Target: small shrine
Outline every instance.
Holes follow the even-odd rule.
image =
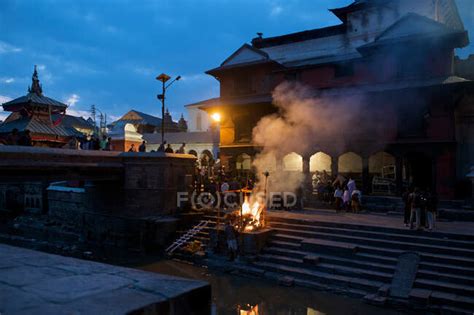
[[[67,105],[44,95],[38,76],[36,65],[32,77],[32,83],[28,90],[28,94],[2,104],[4,111],[12,112],[0,126],[0,142],[7,144],[16,144],[14,143],[8,143],[9,136],[14,132],[20,135],[30,132],[32,145],[36,146],[51,147],[61,147],[65,145],[74,137],[80,139],[84,138],[86,134],[93,134],[94,128],[84,118],[66,115]]]

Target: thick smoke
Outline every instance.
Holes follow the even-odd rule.
[[[284,83],[277,87],[273,93],[274,104],[278,109],[277,113],[263,117],[253,130],[253,142],[264,149],[256,157],[253,164],[257,171],[258,181],[257,190],[262,191],[264,187],[264,172],[269,171],[267,190],[271,192],[294,192],[300,187],[304,180],[303,172],[285,172],[282,163],[283,156],[295,152],[302,156],[309,156],[319,151],[318,145],[326,143],[342,152],[350,141],[359,137],[360,133],[375,132],[362,129],[363,121],[378,119],[379,126],[382,117],[374,117],[378,111],[370,111],[372,117],[368,117],[364,97],[359,94],[359,96],[333,97],[335,96],[314,95],[314,91],[298,83]]]

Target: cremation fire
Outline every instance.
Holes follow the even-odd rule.
[[[251,203],[249,202],[249,198],[245,197],[244,203],[242,204],[241,211],[241,223],[244,231],[254,231],[263,227],[264,225],[263,212],[265,205],[262,203],[260,203],[256,200]]]

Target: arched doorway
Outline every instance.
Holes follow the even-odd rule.
[[[416,152],[406,154],[405,179],[410,187],[417,187],[421,189],[428,189],[435,187],[433,175],[433,159],[427,155],[422,153]]]
[[[338,162],[338,173],[343,176],[347,179],[351,177],[356,181],[357,187],[362,187],[362,176],[363,164],[361,156],[353,152],[347,152],[339,157]]]
[[[324,171],[329,174],[331,174],[331,156],[323,152],[318,152],[310,157],[310,171],[311,173],[320,172],[324,172]]]
[[[283,168],[285,171],[298,172],[302,172],[303,170],[303,160],[302,156],[294,152],[291,153],[286,155],[283,159]]]
[[[396,161],[395,157],[390,154],[386,152],[381,151],[374,154],[369,157],[369,178],[371,185],[371,192],[375,194],[392,195],[396,194]]]
[[[236,157],[236,170],[239,172],[247,172],[251,170],[252,164],[251,156],[245,153],[241,154]]]
[[[362,162],[362,158],[357,154],[353,152],[347,152],[339,157],[338,162],[338,169],[340,174],[346,174],[344,175],[355,174],[361,174],[362,172],[363,167]]]
[[[318,152],[310,157],[310,162],[311,184],[313,192],[316,192],[327,184],[329,182],[333,182],[331,181],[332,169],[331,171],[332,161],[331,156],[323,152]]]
[[[374,154],[369,157],[369,174],[372,176],[379,176],[379,177],[395,179],[396,177],[396,160],[394,156],[386,152],[378,152]]]

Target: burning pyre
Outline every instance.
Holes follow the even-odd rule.
[[[257,200],[250,202],[248,197],[245,197],[244,203],[242,205],[240,211],[240,230],[248,232],[257,230],[264,227],[264,222],[263,213],[265,206],[263,202],[261,203]]]

